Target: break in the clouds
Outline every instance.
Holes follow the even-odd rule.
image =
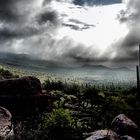
[[[140,38],[140,31],[139,33],[140,26],[139,22],[140,18],[140,4],[139,0],[127,0],[122,2],[119,0],[85,0],[31,0],[6,0],[8,1],[2,0],[0,2],[0,42],[1,44],[0,51],[17,53],[21,53],[28,54],[38,59],[53,60],[61,63],[73,65],[88,63],[89,64],[102,64],[112,66],[135,65],[137,61],[137,46],[139,42]]]

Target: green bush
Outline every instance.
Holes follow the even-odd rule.
[[[79,123],[78,124],[78,128],[75,128],[74,125],[75,122],[73,118],[70,114],[69,110],[67,108],[66,110],[61,108],[62,109],[55,109],[50,113],[45,113],[38,118],[31,119],[25,122],[22,122],[22,124],[18,129],[18,126],[16,132],[15,130],[15,135],[14,140],[52,140],[71,140],[76,137],[81,136],[83,135],[79,133],[80,127],[81,127]]]
[[[40,127],[40,131],[44,134],[42,135],[46,137],[44,138],[51,139],[71,139],[73,136],[73,134],[75,130],[73,126],[74,119],[71,116],[69,110],[59,109],[54,109],[52,113],[46,113],[42,118],[42,125]]]
[[[16,75],[12,75],[14,74],[12,73],[8,70],[6,70],[2,68],[0,70],[0,76],[2,76],[4,80],[5,79],[16,78],[20,77]]]

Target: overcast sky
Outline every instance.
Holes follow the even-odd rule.
[[[101,64],[109,66],[134,66],[137,64],[138,56],[138,45],[140,41],[140,0],[73,0],[75,1],[69,0],[0,0],[0,52],[9,52],[21,54],[24,53],[39,59],[52,60],[57,62],[71,65],[92,64]]]

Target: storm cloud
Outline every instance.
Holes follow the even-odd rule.
[[[38,20],[39,24],[44,24],[49,21],[52,22],[52,23],[57,25],[58,20],[57,17],[57,12],[53,10],[51,11],[52,10],[48,10],[44,12],[43,12],[38,15]]]
[[[0,2],[0,41],[4,41],[6,40],[8,41],[14,39],[23,39],[30,38],[30,37],[38,35],[38,36],[44,33],[44,31],[49,32],[52,28],[52,24],[57,24],[57,13],[50,8],[46,9],[45,7],[43,10],[43,1],[33,0],[32,1],[28,0],[21,1],[15,0],[9,0],[5,1],[3,0],[1,1]],[[40,24],[44,24],[45,25],[40,25]],[[1,46],[4,47],[6,46]],[[49,20],[49,24],[48,22]]]
[[[75,19],[69,19],[69,23],[63,23],[63,26],[70,27],[71,29],[79,31],[80,29],[80,31],[88,29],[90,29],[90,27],[95,27],[95,25],[85,23]]]
[[[139,42],[140,38],[140,31],[139,33],[140,25],[140,4],[139,0],[127,1],[126,4],[126,9],[118,10],[119,5],[114,5],[117,3],[121,4],[121,0],[117,0],[112,3],[109,1],[105,4],[105,0],[99,2],[103,4],[96,7],[92,5],[79,4],[80,6],[75,5],[75,2],[70,0],[19,0],[1,0],[0,3],[0,51],[24,54],[28,54],[39,59],[49,60],[53,60],[61,63],[73,65],[80,64],[102,64],[114,66],[115,65],[123,65],[125,64],[132,65],[137,62],[137,46]],[[123,29],[118,30],[121,25],[125,25],[127,29],[127,33],[123,33]],[[107,20],[107,15],[111,18]],[[117,10],[113,11],[114,6]],[[115,27],[111,27],[112,23]],[[110,6],[102,6],[104,5],[108,5]],[[110,7],[110,10],[106,9]],[[116,15],[116,11],[119,11]],[[112,17],[112,13],[115,14]]]
[[[20,24],[26,20],[28,19],[26,18],[29,18],[31,14],[32,11],[33,13],[35,9],[39,7],[38,6],[40,3],[35,0],[29,1],[31,0],[20,0],[22,1],[16,0],[1,0],[0,3],[0,19],[5,22],[16,22],[16,23],[20,21],[21,21]]]
[[[121,3],[121,0],[92,0],[94,1],[88,0],[74,0],[74,2],[73,0],[74,4],[79,5],[85,5],[85,4],[90,6],[93,5],[106,5],[110,4]]]
[[[15,21],[16,20],[17,22],[18,17],[17,13],[17,9],[15,9],[15,5],[17,2],[17,0],[12,0],[14,1],[9,0],[5,1],[6,0],[1,0],[0,3],[0,19],[6,21]]]
[[[138,64],[138,46],[140,43],[140,10],[140,2],[139,0],[135,0],[131,1],[132,0],[126,0],[126,10],[123,10],[119,13],[118,18],[120,22],[123,26],[124,23],[126,25],[128,29],[128,33],[121,39],[113,45],[117,46],[117,55],[114,60],[115,62],[117,61],[119,62],[124,61],[125,63],[128,62],[135,64],[135,65]]]

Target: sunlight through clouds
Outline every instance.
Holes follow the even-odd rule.
[[[137,52],[136,46],[139,40],[139,34],[138,30],[140,29],[139,18],[139,12],[140,14],[139,6],[140,2],[137,0],[133,3],[132,1],[126,0],[122,3],[100,4],[93,4],[91,5],[85,2],[85,4],[77,5],[71,0],[26,0],[22,1],[14,0],[13,1],[9,0],[6,2],[3,0],[0,3],[1,12],[0,15],[0,41],[1,45],[0,50],[1,51],[19,54],[27,54],[34,58],[47,60],[54,61],[58,61],[58,63],[70,63],[68,64],[73,65],[84,63],[96,64],[115,65],[125,62],[125,64],[134,64],[137,60]]]
[[[63,18],[63,22],[66,23],[68,23],[70,19],[75,19],[79,21],[93,26],[90,27],[86,29],[80,30],[76,30],[69,28],[66,26],[60,28],[59,31],[58,36],[62,38],[65,36],[67,36],[77,42],[83,43],[86,46],[94,46],[92,47],[100,51],[101,54],[106,52],[111,47],[113,47],[112,44],[113,43],[117,41],[121,38],[125,36],[128,32],[128,30],[125,24],[121,24],[118,20],[117,18],[117,14],[123,9],[124,9],[125,5],[123,4],[119,4],[103,6],[95,6],[91,7],[87,6],[83,7],[80,8],[72,4],[66,4],[64,3],[62,4],[55,2],[53,6],[54,8],[55,6],[57,10],[60,14],[60,15],[65,13],[67,15]],[[77,24],[73,23],[74,26],[74,24],[78,26]]]

